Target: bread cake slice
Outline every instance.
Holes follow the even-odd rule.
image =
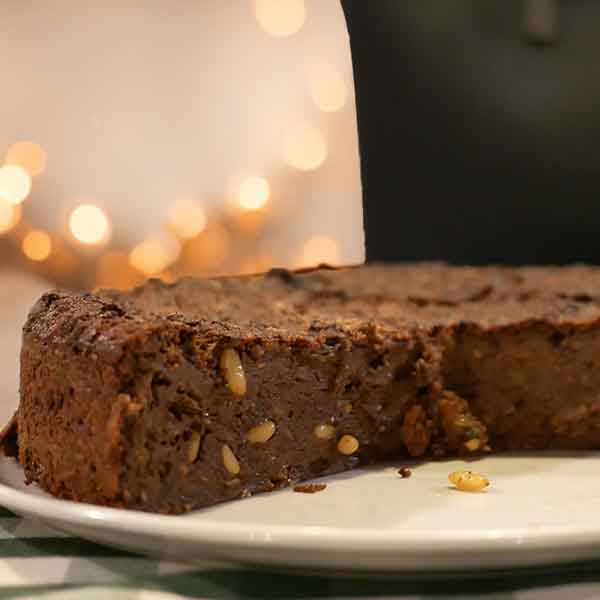
[[[4,433],[8,452],[18,430],[18,458],[28,478],[56,496],[93,503],[167,513],[179,513],[390,458],[468,455],[507,449],[600,448],[600,268],[580,266],[557,268],[474,268],[429,264],[375,265],[341,270],[324,268],[299,274],[277,269],[266,275],[208,280],[186,278],[169,286],[153,279],[130,293],[103,291],[89,295],[53,290],[38,301],[25,325],[21,361],[21,399],[13,428]]]

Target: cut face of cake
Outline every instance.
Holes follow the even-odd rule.
[[[127,294],[108,290],[89,295],[57,291],[45,294],[34,307],[25,326],[21,363],[21,398],[14,425],[5,430],[5,451],[16,453],[28,479],[56,496],[87,502],[167,513],[179,513],[391,458],[472,455],[505,449],[600,448],[600,269],[581,266],[558,268],[471,268],[432,264],[372,265],[344,270],[322,269],[298,274],[276,269],[267,275],[209,280],[187,279],[168,285],[153,280]]]

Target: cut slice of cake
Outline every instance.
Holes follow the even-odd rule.
[[[279,269],[262,276],[210,280],[186,279],[170,286],[153,280],[128,294],[108,290],[89,295],[57,291],[45,294],[34,307],[25,326],[21,363],[21,398],[15,422],[18,433],[18,458],[28,478],[56,496],[94,503],[168,513],[178,513],[390,458],[476,454],[503,449],[600,448],[600,269],[581,266],[561,268],[471,268],[429,263],[290,273]],[[6,447],[14,446],[14,429],[8,429]]]

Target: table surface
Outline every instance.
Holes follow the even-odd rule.
[[[175,598],[219,599],[224,598],[337,598],[396,598],[413,600],[451,598],[489,598],[495,600],[544,600],[600,598],[600,561],[566,567],[550,567],[526,573],[509,573],[481,578],[473,576],[450,580],[429,579],[413,580],[358,576],[353,578],[292,575],[214,564],[192,566],[149,559],[56,532],[42,524],[21,518],[0,507],[0,598],[52,598],[85,600],[111,598],[118,600],[130,599],[167,600]],[[44,283],[19,273],[0,272],[0,373],[5,400],[0,405],[0,419],[4,422],[14,409],[17,393],[17,359],[21,325],[27,309],[45,287]]]

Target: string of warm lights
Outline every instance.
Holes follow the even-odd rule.
[[[260,242],[262,232],[271,225],[276,211],[272,210],[275,182],[262,175],[250,174],[240,178],[221,215],[208,215],[203,205],[196,198],[179,198],[165,211],[163,228],[128,249],[110,245],[116,232],[108,212],[93,199],[80,200],[68,214],[66,226],[69,235],[61,236],[35,227],[26,220],[27,202],[38,177],[53,166],[43,146],[30,139],[14,142],[6,151],[0,170],[0,237],[13,243],[29,266],[59,284],[74,287],[108,286],[128,289],[150,275],[168,280],[188,274],[252,273],[264,271],[277,264],[278,258]],[[282,133],[280,150],[283,164],[298,175],[321,168],[327,161],[329,149],[325,135],[317,125],[308,122],[294,125]],[[301,31],[307,19],[307,8],[304,0],[249,0],[256,22],[266,34],[280,38],[292,36]],[[330,64],[320,63],[308,73],[307,93],[317,110],[326,113],[338,112],[347,104],[349,93],[344,77]],[[323,262],[338,264],[340,260],[340,244],[329,236],[317,234],[302,243],[289,266],[304,267]]]

